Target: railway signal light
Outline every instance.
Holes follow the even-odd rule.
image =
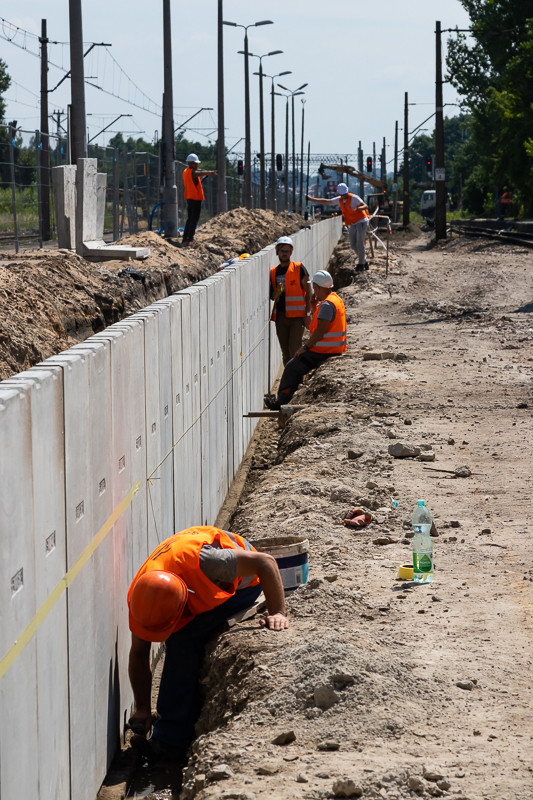
[[[426,162],[426,168],[428,172],[431,172],[432,168],[432,159],[431,157],[427,157]]]
[[[281,154],[277,154],[276,157],[276,167],[278,172],[281,172],[283,168],[283,159]]]
[[[237,169],[238,175],[243,175],[244,173],[244,165],[242,160],[238,160],[237,165]]]
[[[372,157],[368,157],[366,162],[367,172],[367,173],[371,173],[372,171],[373,164]]]

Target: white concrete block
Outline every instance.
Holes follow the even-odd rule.
[[[103,238],[105,217],[107,180],[107,173],[97,173],[96,180],[96,226],[95,230],[96,234],[95,239]]]
[[[62,165],[64,166],[53,167],[51,171],[58,241],[59,248],[74,249],[76,245],[76,167],[72,165]]]
[[[83,242],[95,241],[99,238],[96,225],[97,211],[97,159],[91,158],[81,158],[77,160],[76,171],[76,252],[83,256]]]

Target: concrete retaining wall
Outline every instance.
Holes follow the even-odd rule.
[[[269,322],[268,269],[276,263],[272,246],[196,285],[160,301],[82,343],[0,384],[0,775],[0,798],[94,800],[130,712],[132,697],[127,674],[129,643],[126,590],[139,565],[162,539],[187,526],[214,522],[257,422],[242,415],[262,408],[262,399],[279,370],[281,359],[273,325]],[[339,216],[295,234],[295,258],[304,262],[311,273],[325,267],[342,228]]]

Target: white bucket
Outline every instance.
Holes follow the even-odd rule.
[[[257,551],[270,553],[277,562],[285,592],[291,591],[308,581],[308,560],[309,540],[294,536],[283,537],[267,538],[252,543]]]

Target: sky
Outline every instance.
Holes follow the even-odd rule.
[[[469,26],[469,18],[459,0],[381,0],[380,4],[358,0],[338,0],[332,4],[319,0],[223,0],[224,19],[244,25],[267,19],[274,23],[248,29],[249,51],[259,56],[280,49],[283,53],[262,58],[263,70],[269,76],[289,69],[292,74],[274,79],[293,91],[306,82],[305,95],[295,97],[296,149],[300,150],[302,112],[304,108],[304,149],[316,153],[354,154],[360,141],[365,155],[372,155],[374,142],[379,153],[385,137],[389,164],[393,156],[395,121],[402,141],[405,91],[409,101],[409,131],[433,132],[433,118],[422,124],[435,110],[435,20],[440,20],[442,29]],[[105,91],[86,86],[86,106],[89,137],[103,146],[115,132],[152,141],[161,129],[160,111],[163,80],[162,2],[131,0],[83,0],[83,42],[109,43],[111,48],[95,47],[85,61],[85,78]],[[205,143],[217,141],[217,0],[171,0],[174,115],[174,125],[189,139]],[[20,127],[31,132],[39,127],[40,62],[36,56],[42,17],[47,20],[48,38],[61,44],[49,45],[49,89],[54,88],[69,67],[69,25],[68,0],[23,0],[0,11],[0,56],[7,64],[13,83],[6,94],[6,120],[16,119]],[[244,150],[244,58],[236,52],[244,47],[244,29],[224,26],[225,146],[236,154]],[[258,58],[250,58],[250,93],[252,153],[259,151],[259,119]],[[285,97],[275,97],[276,152],[283,152],[285,132]],[[70,99],[69,79],[49,95],[49,111],[65,111]],[[265,147],[270,152],[270,106],[272,79],[264,79]],[[445,115],[453,116],[460,112],[456,93],[447,82],[444,86]],[[448,33],[442,36],[444,57]],[[106,133],[98,133],[112,123]]]

